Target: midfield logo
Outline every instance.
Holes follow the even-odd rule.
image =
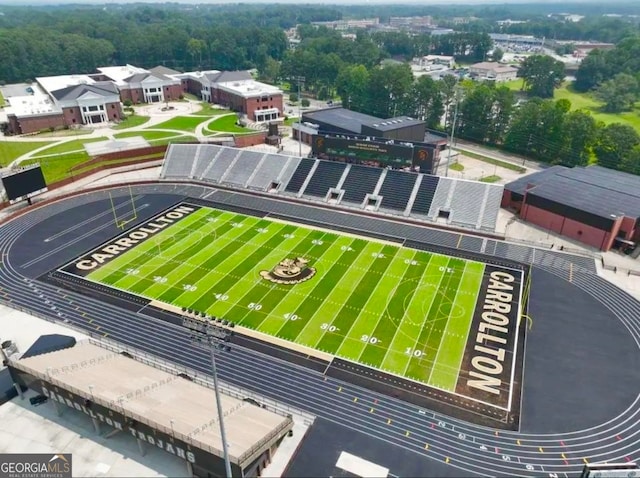
[[[261,271],[260,274],[264,279],[274,283],[287,284],[297,284],[311,279],[316,274],[316,269],[308,266],[308,260],[301,257],[294,259],[287,258],[283,260],[270,271]]]

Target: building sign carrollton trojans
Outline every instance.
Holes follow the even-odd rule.
[[[315,275],[316,271],[314,268],[308,266],[308,260],[299,256],[298,258],[294,259],[287,258],[280,262],[271,271],[261,271],[260,274],[263,278],[271,282],[282,284],[297,284],[310,279]]]
[[[85,276],[97,268],[107,263],[126,251],[152,237],[167,227],[176,223],[201,208],[197,205],[185,204],[180,204],[158,215],[141,225],[113,239],[63,267],[62,270],[66,272],[81,276]]]

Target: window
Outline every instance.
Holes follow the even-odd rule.
[[[115,109],[115,105],[112,104],[111,107],[113,109]]]

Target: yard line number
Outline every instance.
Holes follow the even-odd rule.
[[[340,329],[333,325],[331,325],[327,323],[323,323],[320,327],[321,329],[329,332],[336,332],[340,330]]]

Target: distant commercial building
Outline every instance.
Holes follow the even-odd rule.
[[[534,173],[505,185],[502,202],[503,207],[515,210],[520,218],[561,235],[571,238],[607,252],[612,247],[625,248],[634,248],[640,241],[640,177],[625,173],[596,166],[569,168],[560,166],[553,167]]]
[[[446,68],[450,69],[454,67],[455,63],[455,59],[453,56],[439,55],[428,55],[420,57],[412,59],[412,64],[422,68],[424,70],[432,70]]]
[[[469,68],[469,73],[472,78],[496,81],[509,81],[517,78],[518,69],[510,66],[504,65],[494,62],[481,62],[471,65]]]
[[[329,21],[311,22],[312,25],[321,26],[337,30],[344,30],[375,27],[379,24],[379,18],[375,18],[361,19],[345,20]]]
[[[433,26],[433,20],[431,16],[415,16],[413,17],[390,17],[389,24],[391,27],[412,29],[429,27]]]
[[[247,71],[223,71],[212,70],[201,72],[190,72],[179,75],[186,89],[190,92],[209,102],[219,104],[239,113],[246,115],[249,120],[259,122],[278,120],[281,116],[283,109],[283,92],[277,87],[253,80],[251,74]]]

